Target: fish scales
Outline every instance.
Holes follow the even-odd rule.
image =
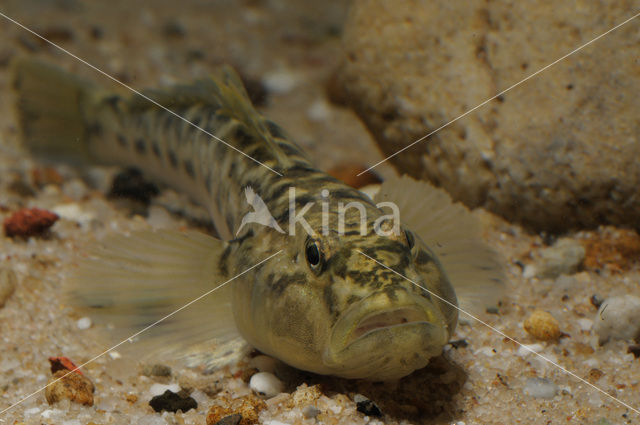
[[[202,234],[171,232],[139,232],[129,237],[116,235],[102,243],[76,273],[75,302],[114,323],[124,332],[154,321],[210,289],[214,284],[234,278],[233,284],[212,294],[206,303],[195,305],[183,319],[173,318],[149,332],[163,348],[170,334],[180,348],[212,338],[219,348],[241,337],[253,346],[293,366],[318,373],[379,380],[396,379],[426,365],[431,357],[439,354],[456,326],[458,298],[467,309],[495,305],[503,282],[497,257],[477,239],[477,227],[468,211],[439,190],[407,177],[385,181],[376,200],[315,168],[302,150],[277,124],[261,116],[251,104],[237,75],[227,67],[214,77],[187,85],[143,92],[172,113],[138,96],[118,96],[48,65],[28,59],[14,65],[14,85],[18,93],[18,109],[24,142],[35,154],[69,160],[138,167],[149,177],[187,194],[208,209],[221,241]],[[212,350],[203,355],[208,363],[218,365],[223,351]]]

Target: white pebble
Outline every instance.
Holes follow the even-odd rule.
[[[199,406],[208,403],[210,399],[208,395],[202,391],[195,389],[190,393],[190,397],[191,397],[197,402]]]
[[[574,274],[585,257],[586,250],[579,241],[574,240],[567,238],[561,238],[553,246],[539,250],[540,257],[537,263],[537,269],[536,276],[542,278],[555,278],[563,274]]]
[[[63,185],[62,190],[63,194],[67,196],[76,201],[83,199],[88,193],[88,188],[82,180],[78,179],[73,179]]]
[[[582,331],[588,331],[592,328],[593,324],[593,321],[589,319],[585,318],[581,318],[576,321],[578,325]]]
[[[526,382],[525,386],[523,390],[525,394],[529,394],[535,398],[552,399],[556,395],[558,391],[558,387],[552,382],[546,379],[542,378],[529,378]]]
[[[307,115],[310,120],[315,121],[328,121],[331,117],[331,108],[329,104],[323,99],[319,99],[312,103],[312,104],[307,111]]]
[[[52,211],[62,218],[72,221],[76,221],[82,225],[85,225],[92,221],[95,217],[95,215],[89,212],[83,210],[79,204],[75,203],[68,204],[63,204],[55,206]]]
[[[45,410],[40,414],[43,418],[48,419],[54,416],[59,416],[62,412],[61,410],[53,409],[49,409]]]
[[[257,369],[261,372],[266,372],[273,373],[276,367],[277,361],[272,357],[264,355],[258,355],[250,360],[250,366]]]
[[[610,298],[604,301],[596,314],[594,321],[594,331],[598,335],[599,343],[603,344],[610,339],[628,340],[636,338],[640,338],[640,297],[629,295],[625,295]]]
[[[259,372],[252,376],[249,383],[250,388],[259,395],[269,399],[282,392],[284,388],[283,384],[274,374],[267,372]]]
[[[474,351],[474,356],[481,354],[488,357],[492,357],[496,354],[494,350],[490,347],[482,347]]]
[[[161,206],[154,205],[150,207],[149,206],[147,222],[155,229],[161,229],[170,227],[172,223],[172,218],[169,212],[165,208]]]
[[[33,408],[26,409],[24,412],[25,415],[31,415],[36,414],[40,412],[40,408],[36,407],[31,407]]]
[[[156,383],[150,387],[149,392],[152,396],[162,395],[165,391],[170,390],[171,392],[178,393],[180,390],[180,386],[177,384],[172,384],[168,385]]]
[[[78,329],[83,330],[89,329],[92,325],[92,321],[91,320],[89,317],[82,317],[77,321],[77,325]]]
[[[585,367],[594,368],[600,365],[600,360],[592,357],[587,359],[583,362],[583,363]]]
[[[535,265],[529,264],[524,267],[523,272],[523,278],[528,279],[534,277],[537,273],[537,269]]]
[[[364,402],[369,400],[368,398],[361,394],[358,393],[353,396],[353,401],[356,403]]]
[[[285,69],[268,72],[264,74],[262,82],[269,92],[280,94],[285,94],[293,90],[300,82],[300,78],[297,74]]]
[[[110,357],[115,360],[118,359],[119,359],[123,356],[117,351],[110,351],[109,354]]]
[[[520,346],[520,347],[516,353],[518,356],[523,357],[534,354],[530,351],[533,351],[539,353],[542,351],[544,347],[540,344],[536,343],[537,344],[532,344]]]
[[[290,425],[290,424],[276,420],[269,420],[263,423],[266,425]]]

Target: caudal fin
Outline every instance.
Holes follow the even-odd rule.
[[[85,116],[88,99],[95,91],[93,85],[62,70],[34,59],[24,58],[12,62],[12,83],[17,95],[16,104],[19,125],[25,145],[33,154],[45,160],[80,162],[88,159],[87,141],[87,128]]]

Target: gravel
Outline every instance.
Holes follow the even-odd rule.
[[[550,399],[554,398],[559,391],[557,385],[547,379],[541,378],[531,378],[527,380],[523,390],[524,393],[530,395],[535,398],[546,399]]]
[[[609,298],[603,302],[594,318],[594,330],[598,336],[599,343],[603,344],[612,339],[627,340],[636,339],[640,340],[640,297],[631,295],[624,295]]]
[[[283,383],[274,374],[267,372],[258,372],[251,377],[249,384],[250,388],[260,396],[266,398],[271,398],[282,392],[284,387]]]
[[[557,241],[553,246],[544,249],[539,252],[540,258],[536,265],[536,271],[535,275],[540,278],[555,278],[563,274],[572,274],[576,272],[584,260],[586,253],[585,249],[580,242],[572,239],[562,238]]]

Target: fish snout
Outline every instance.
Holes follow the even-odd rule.
[[[380,379],[401,377],[426,364],[429,358],[440,353],[443,346],[447,343],[449,336],[445,318],[436,306],[429,299],[404,291],[397,291],[391,295],[387,292],[381,291],[370,295],[350,307],[337,322],[332,331],[329,347],[324,356],[325,362],[339,369],[335,374],[346,377],[367,378],[373,374]]]

